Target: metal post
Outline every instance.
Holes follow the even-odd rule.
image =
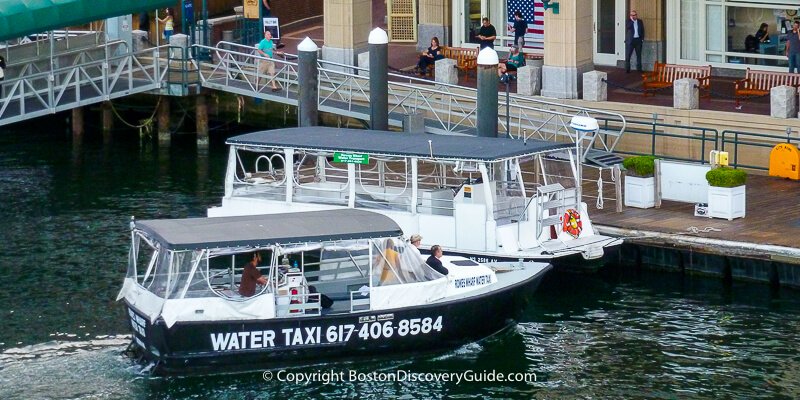
[[[298,79],[299,89],[298,108],[299,114],[298,123],[300,127],[317,126],[318,124],[318,46],[308,36],[298,46]]]
[[[510,81],[509,83],[510,75],[507,73],[504,74],[505,79],[506,93],[506,134],[507,138],[511,138],[510,131],[510,95],[509,91]]]
[[[497,66],[499,62],[497,53],[491,48],[487,47],[480,51],[477,60],[478,67],[477,78],[477,126],[478,130],[477,135],[483,137],[497,137],[498,131],[498,123]]]
[[[370,125],[372,130],[388,130],[388,35],[382,28],[376,28],[371,31],[368,39],[369,47],[369,55],[370,67],[369,71],[370,83]]]

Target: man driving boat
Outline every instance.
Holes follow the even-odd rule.
[[[262,276],[257,267],[261,260],[260,252],[254,252],[253,255],[252,260],[245,265],[243,269],[239,290],[239,294],[246,297],[250,297],[254,295],[256,291],[256,284],[266,285],[267,281],[266,277]]]

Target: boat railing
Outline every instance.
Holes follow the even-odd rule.
[[[350,312],[369,311],[371,307],[370,300],[369,292],[351,291],[350,294]]]
[[[317,293],[311,293],[307,294],[297,294],[275,295],[276,307],[276,316],[282,317],[320,316],[321,312],[321,295]]]

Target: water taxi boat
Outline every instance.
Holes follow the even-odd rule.
[[[407,232],[421,234],[425,248],[435,244],[443,246],[448,254],[457,254],[498,267],[537,262],[577,254],[589,260],[601,257],[606,247],[618,245],[622,240],[598,234],[593,227],[585,204],[581,199],[580,170],[580,150],[571,143],[462,136],[411,134],[394,132],[320,127],[280,129],[250,133],[231,138],[224,193],[221,205],[208,209],[208,217],[256,214],[272,214],[310,210],[355,208],[375,211],[391,217]]]
[[[444,255],[440,259],[446,271],[435,271],[412,245],[405,243],[400,225],[385,215],[357,209],[343,209],[249,216],[137,221],[131,223],[131,245],[127,274],[117,299],[124,301],[133,335],[131,349],[158,374],[215,373],[226,371],[274,368],[310,359],[319,360],[336,357],[373,357],[394,352],[441,351],[492,335],[512,324],[551,265],[544,263],[497,272],[474,261],[461,257]]]

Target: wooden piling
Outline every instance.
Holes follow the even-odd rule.
[[[204,94],[199,94],[196,98],[196,114],[197,148],[207,148],[209,144],[209,136],[208,113],[206,98]]]
[[[113,123],[114,119],[112,107],[110,102],[107,101],[103,102],[101,107],[102,111],[102,128],[103,140],[105,144],[111,141],[111,132],[113,128]]]
[[[72,115],[71,117],[72,133],[73,141],[76,143],[81,143],[84,133],[84,120],[83,107],[76,107],[71,110]]]
[[[170,102],[168,96],[162,96],[161,100],[159,104],[158,115],[158,139],[159,143],[169,144],[171,140],[170,123]]]

